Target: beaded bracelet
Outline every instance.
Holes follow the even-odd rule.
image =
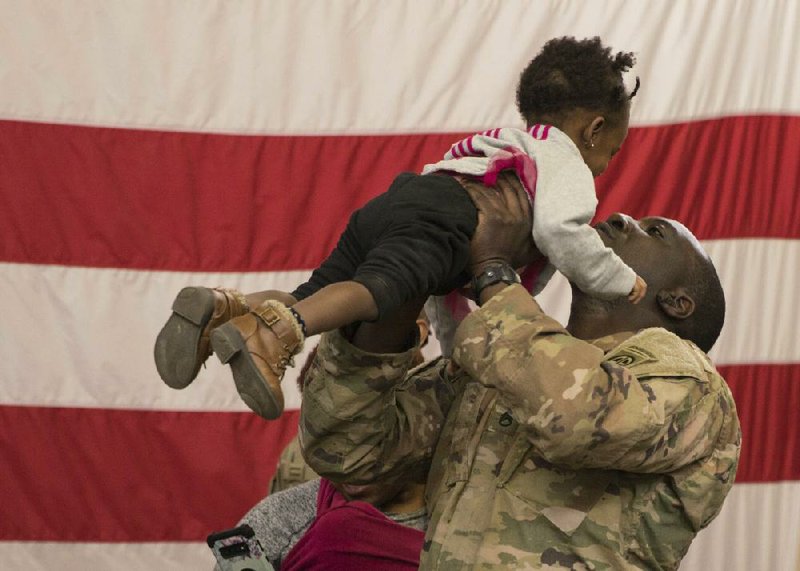
[[[297,311],[293,308],[289,306],[289,310],[295,318],[299,324],[304,337],[307,337],[307,332],[306,323]]]

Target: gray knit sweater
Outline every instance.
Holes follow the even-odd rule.
[[[320,487],[320,479],[316,479],[268,496],[248,511],[237,525],[247,524],[252,527],[268,559],[277,570],[287,554],[306,532],[315,518],[317,507],[317,497]],[[404,514],[385,513],[387,517],[399,523],[416,529],[425,530],[427,523],[427,517],[424,509],[415,512]]]

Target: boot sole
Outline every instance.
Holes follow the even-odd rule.
[[[214,309],[214,293],[207,288],[187,287],[181,290],[173,302],[171,315],[157,337],[154,352],[156,367],[161,378],[170,388],[183,389],[195,379],[204,360],[198,354],[200,338],[203,330],[210,320]]]
[[[244,340],[236,327],[231,324],[225,324],[213,330],[211,337],[211,346],[214,352],[222,363],[230,365],[238,393],[246,405],[258,415],[268,420],[276,419],[281,415],[282,410],[263,376],[256,365],[247,348]]]

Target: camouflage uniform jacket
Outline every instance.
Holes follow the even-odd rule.
[[[279,458],[277,468],[269,487],[268,493],[273,494],[296,486],[318,478],[320,477],[308,466],[303,457],[298,437],[296,436],[287,445],[284,449]]]
[[[559,323],[545,315],[522,286],[510,286],[465,319],[458,330],[452,364],[441,358],[408,372],[411,354],[375,355],[359,351],[337,333],[324,337],[304,395],[301,434],[306,457],[313,468],[329,479],[369,482],[419,466],[429,467],[427,498],[430,521],[421,562],[422,569],[676,569],[695,535],[717,515],[734,479],[740,448],[740,429],[734,402],[727,386],[701,349],[660,328],[617,334],[588,343],[570,336]]]

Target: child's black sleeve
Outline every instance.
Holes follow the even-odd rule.
[[[311,279],[292,293],[300,299],[333,282],[353,280],[363,284],[373,294],[380,316],[412,299],[431,294],[443,294],[464,284],[468,280],[469,242],[477,224],[477,211],[467,193],[454,178],[442,174],[424,175],[404,173],[397,177],[387,192],[379,195],[353,214],[334,251],[312,275]]]

